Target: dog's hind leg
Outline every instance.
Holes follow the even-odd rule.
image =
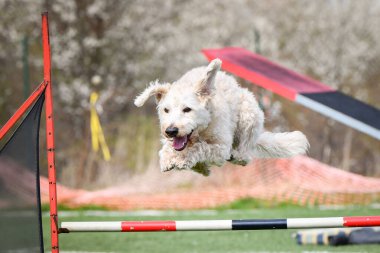
[[[235,164],[245,165],[252,160],[254,154],[255,146],[259,136],[263,129],[264,119],[264,115],[253,95],[248,90],[244,90],[239,110],[237,128],[235,132],[234,137],[233,148],[231,157],[229,161]]]
[[[210,165],[209,165],[205,162],[197,162],[199,163],[195,163],[197,164],[191,168],[192,170],[201,174],[204,176],[209,176],[210,174]]]

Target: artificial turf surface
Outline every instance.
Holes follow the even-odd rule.
[[[122,233],[118,232],[96,233],[73,233],[60,235],[60,252],[70,251],[89,252],[138,252],[167,253],[182,252],[187,253],[206,252],[210,253],[217,252],[227,252],[231,253],[240,252],[356,252],[380,252],[380,245],[356,245],[333,247],[329,246],[297,245],[295,239],[290,236],[298,230],[269,230],[265,231],[241,231],[195,232]],[[153,213],[117,212],[115,217],[114,212],[72,211],[62,212],[59,218],[60,222],[65,221],[110,221],[133,220],[179,220],[226,219],[249,219],[272,218],[320,217],[353,216],[380,215],[380,209],[365,207],[354,207],[335,210],[325,210],[317,208],[287,207],[277,207],[273,208],[263,208],[236,210],[221,209],[212,211],[172,211],[161,213]],[[48,217],[46,213],[43,218],[44,226],[44,237],[46,253],[49,251],[49,223]]]

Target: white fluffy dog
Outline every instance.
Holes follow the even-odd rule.
[[[162,135],[163,148],[159,151],[161,171],[168,171],[174,169],[192,169],[204,175],[208,175],[210,165],[221,166],[227,161],[237,164],[245,165],[254,158],[287,157],[305,153],[310,146],[304,134],[298,131],[282,133],[263,132],[264,115],[252,93],[246,89],[240,87],[234,78],[220,71],[221,63],[220,59],[215,59],[206,67],[193,68],[173,84],[167,83],[152,82],[146,90],[135,99],[135,105],[139,107],[143,105],[150,96],[155,94]]]

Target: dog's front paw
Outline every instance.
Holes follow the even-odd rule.
[[[166,166],[160,166],[161,172],[167,172],[172,170],[176,168],[176,166],[174,165],[170,165]]]
[[[176,165],[176,169],[181,170],[188,170],[195,166],[195,163],[190,160],[186,159],[182,159],[182,160],[177,161]]]
[[[195,152],[195,151],[191,149],[180,151],[176,151],[172,148],[169,146],[165,145],[159,152],[161,172],[165,172],[173,170],[189,170],[193,168],[197,164],[199,159],[198,159],[191,154]],[[202,173],[203,174],[207,174],[206,169],[203,170],[206,172]]]
[[[173,170],[188,170],[192,168],[195,164],[190,160],[182,156],[174,156],[176,155],[172,156],[161,157],[160,162],[160,164],[161,172],[165,172]]]
[[[161,172],[166,172],[176,169],[177,165],[176,162],[178,159],[178,157],[176,155],[168,145],[164,145],[160,151],[159,154],[159,158],[160,168]]]
[[[165,165],[161,165],[161,172],[167,172],[175,169],[176,170],[187,170],[192,168],[193,167],[190,163],[182,162],[178,162],[180,163],[176,163]]]
[[[177,163],[178,159],[177,159],[174,157],[162,157],[160,160],[160,166],[161,172],[166,172],[170,171],[174,169],[180,169],[180,164]]]

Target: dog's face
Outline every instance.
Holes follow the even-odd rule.
[[[176,82],[172,84],[167,83],[161,84],[157,82],[152,83],[141,95],[136,98],[135,105],[142,106],[151,95],[155,95],[157,104],[157,108],[159,117],[162,136],[172,143],[172,147],[177,151],[181,151],[194,142],[199,132],[207,128],[211,120],[211,115],[208,104],[213,94],[215,77],[217,72],[220,68],[221,61],[218,58],[210,63],[206,70],[205,76],[194,83],[182,83]]]
[[[172,142],[172,145],[175,150],[180,151],[186,148],[189,143],[191,143],[195,136],[201,131],[207,128],[208,125],[211,120],[211,115],[208,109],[208,99],[205,99],[197,93],[196,87],[193,85],[187,85],[175,83],[171,85],[171,86],[165,95],[158,104],[157,108],[160,121],[161,131],[162,135],[170,141]]]

